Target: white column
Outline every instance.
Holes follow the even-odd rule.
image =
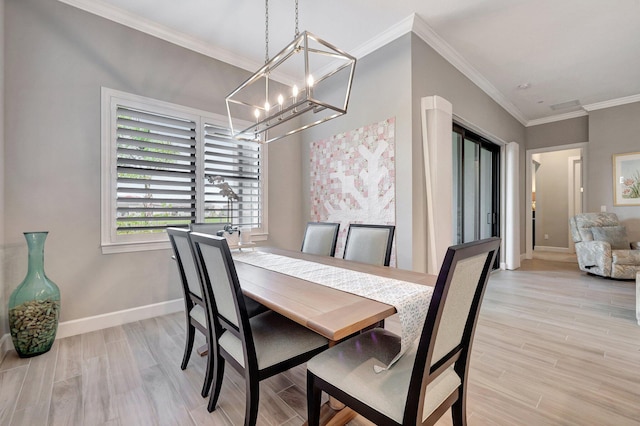
[[[506,201],[505,205],[506,211],[506,224],[505,235],[503,241],[503,247],[505,255],[505,265],[506,269],[512,270],[520,267],[520,184],[519,161],[519,145],[515,142],[511,142],[506,145],[505,151],[506,153],[506,170],[505,174],[506,186]]]
[[[441,265],[448,247],[453,244],[453,169],[452,146],[452,104],[439,96],[422,97],[421,104],[422,127],[426,196],[427,218],[427,274],[438,274]]]

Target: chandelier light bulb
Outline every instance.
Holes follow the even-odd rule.
[[[258,110],[257,107],[254,111],[254,115],[257,121],[258,119],[259,121],[260,113],[259,108]]]
[[[314,79],[312,75],[310,74],[307,79],[307,85],[309,88],[313,87],[314,83]]]
[[[298,96],[299,90],[297,86],[298,85],[294,85],[292,89],[292,93],[294,98],[296,98]]]
[[[284,102],[284,98],[282,94],[279,94],[278,97],[278,102],[281,107],[282,107],[282,106]]]
[[[265,113],[268,113],[270,109],[270,105],[268,101],[266,101],[264,105]]]

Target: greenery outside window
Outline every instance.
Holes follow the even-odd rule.
[[[165,229],[169,226],[185,226],[197,222],[222,222],[251,228],[255,240],[266,239],[266,152],[258,142],[236,141],[229,136],[225,117],[190,108],[103,88],[102,93],[102,253],[169,248]],[[219,187],[209,184],[209,177],[223,180],[238,196],[238,200],[228,200],[221,192]]]

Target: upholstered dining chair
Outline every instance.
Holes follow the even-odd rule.
[[[338,223],[320,222],[308,222],[305,231],[303,239],[301,251],[305,253],[327,256],[334,256],[335,254],[336,246],[340,224]]]
[[[393,238],[395,229],[394,225],[351,224],[350,224],[345,245],[343,257],[344,259],[377,265],[388,266],[390,262]]]
[[[255,425],[257,420],[259,396],[259,382],[305,362],[328,347],[327,339],[292,321],[272,311],[265,312],[252,318],[248,316],[245,303],[233,260],[226,239],[220,237],[197,233],[191,233],[191,240],[205,287],[204,295],[209,315],[214,325],[209,337],[213,342],[217,360],[212,391],[208,405],[209,413],[215,410],[220,391],[224,373],[225,361],[244,376],[246,385],[245,425]]]
[[[187,327],[184,353],[181,365],[182,370],[186,370],[193,348],[196,329],[205,336],[209,349],[210,345],[205,306],[205,302],[203,298],[199,274],[189,239],[189,228],[166,228],[177,264],[183,290]],[[210,389],[214,371],[213,364],[215,360],[212,354],[209,350],[207,356],[207,364],[204,383],[201,393],[203,397],[207,396]]]
[[[465,425],[467,382],[470,354],[479,310],[493,262],[500,243],[498,237],[449,247],[440,271],[420,337],[406,353],[390,368],[379,373],[374,372],[374,365],[387,365],[400,350],[400,337],[386,330],[378,328],[356,336],[340,343],[310,360],[307,365],[308,426],[318,426],[322,391],[336,398],[377,425],[433,425],[451,407],[454,425]]]

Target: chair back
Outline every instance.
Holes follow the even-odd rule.
[[[464,390],[470,353],[480,306],[495,257],[500,245],[500,239],[496,237],[449,247],[442,265],[432,297],[417,351],[410,384],[407,404],[405,408],[405,421],[423,423],[422,414],[427,386],[440,374],[449,368],[453,368],[462,381],[462,393]],[[417,414],[420,418],[411,418]]]
[[[237,365],[252,374],[256,374],[258,369],[255,348],[244,296],[242,292],[232,256],[226,238],[199,233],[191,233],[191,241],[199,268],[203,278],[203,284],[205,288],[205,298],[209,314],[215,323],[214,327],[220,333],[224,328],[242,342],[242,348],[237,348],[238,353],[232,355],[234,359],[239,360],[244,358],[244,364]]]
[[[184,293],[185,301],[195,299],[202,302],[203,298],[200,283],[199,274],[196,263],[189,240],[189,230],[185,228],[167,228],[167,231],[178,267]]]
[[[395,225],[350,224],[345,245],[343,259],[350,260],[376,265],[389,266],[391,257],[392,244],[395,229]]]
[[[198,266],[202,275],[205,289],[205,299],[209,299],[207,304],[211,306],[213,317],[217,317],[224,329],[230,327],[238,331],[241,321],[239,312],[236,307],[240,298],[243,304],[244,299],[237,294],[242,295],[230,251],[225,238],[207,234],[192,232],[191,240]]]
[[[229,223],[190,223],[190,229],[192,232],[196,232],[214,235],[216,235],[218,231],[223,231],[225,226]]]
[[[308,222],[306,228],[302,244],[301,252],[306,253],[327,256],[334,256],[335,254],[336,246],[340,224],[339,223],[317,222]]]

